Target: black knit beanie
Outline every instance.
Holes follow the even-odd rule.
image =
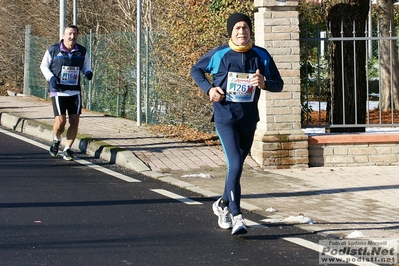
[[[246,15],[242,13],[235,13],[231,15],[230,16],[227,21],[227,27],[228,37],[231,37],[232,31],[234,27],[234,26],[237,22],[244,21],[248,24],[251,34],[252,32],[252,23],[249,17]]]

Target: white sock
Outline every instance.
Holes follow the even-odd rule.
[[[70,149],[70,146],[65,146],[64,151]]]

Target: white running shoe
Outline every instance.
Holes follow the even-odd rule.
[[[232,228],[231,214],[229,212],[228,207],[223,207],[225,208],[220,207],[219,204],[221,200],[221,198],[214,202],[214,203],[212,206],[213,211],[216,216],[218,216],[218,224],[220,228],[224,229],[228,229]]]
[[[246,234],[248,232],[246,226],[245,222],[241,214],[237,215],[232,218],[233,227],[232,231],[232,235]]]

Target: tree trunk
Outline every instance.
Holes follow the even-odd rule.
[[[398,53],[396,44],[396,40],[382,40],[380,43],[380,60],[379,64],[380,68],[380,98],[381,108],[384,112],[392,108],[399,109],[399,96],[398,92],[399,84],[399,74],[397,70],[399,66],[398,61]],[[380,35],[383,37],[391,37],[396,36],[393,15],[393,0],[378,0],[376,9],[379,25]]]
[[[366,41],[334,41],[332,45],[331,57],[332,63],[332,121],[330,121],[332,125],[357,124],[365,124],[366,118],[367,82],[365,65],[366,63]],[[328,10],[328,20],[331,26],[331,37],[365,37],[365,28],[369,7],[369,1],[359,0],[355,1],[330,1],[331,6]],[[354,127],[331,127],[330,132],[364,132],[366,128]]]

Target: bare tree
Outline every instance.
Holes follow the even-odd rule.
[[[111,0],[87,0],[83,1],[78,1],[78,22],[80,30],[82,34],[88,34],[91,29],[95,34],[108,34],[117,32],[122,31],[132,31],[131,27],[130,22],[132,18],[129,17],[124,14],[120,7],[120,0],[115,1]],[[67,5],[68,10],[67,12],[69,15],[69,21],[71,21],[72,5]],[[129,5],[134,7],[133,2]],[[122,1],[125,2],[132,2],[130,1]]]
[[[117,0],[117,4],[119,9],[123,14],[123,20],[121,20],[123,27],[133,32],[136,31],[137,11],[137,2],[135,1],[133,2],[129,0]],[[148,28],[152,30],[154,29],[154,18],[152,15],[154,12],[154,5],[153,1],[149,0],[142,0],[141,12],[142,14],[142,28]]]
[[[396,40],[382,40],[380,43],[380,60],[379,64],[380,68],[380,97],[381,109],[385,111],[392,108],[399,109],[399,73],[397,70],[399,69],[398,58],[397,44]],[[380,33],[382,37],[391,37],[395,36],[395,29],[393,11],[393,0],[378,0],[377,2],[376,9]]]
[[[54,24],[47,22],[56,14],[54,11],[54,1],[42,0],[33,1],[11,0],[0,0],[0,30],[0,45],[2,52],[0,55],[0,82],[4,81],[10,84],[15,88],[21,89],[22,87],[24,63],[25,29],[27,25],[31,25],[31,30],[33,34],[38,35],[48,34],[54,26]]]

